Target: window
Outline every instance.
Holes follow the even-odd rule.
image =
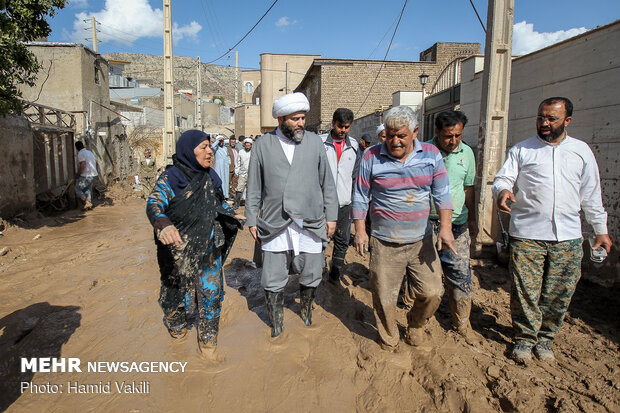
[[[249,81],[245,83],[244,88],[244,93],[248,94],[253,93],[253,83]]]

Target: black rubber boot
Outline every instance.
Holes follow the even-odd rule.
[[[202,349],[214,349],[217,344],[217,337],[219,330],[219,316],[211,319],[205,319],[201,318],[198,324],[198,331],[199,347]]]
[[[265,298],[267,306],[268,314],[272,326],[271,331],[271,337],[274,338],[280,335],[283,329],[283,312],[284,296],[282,291],[278,292],[273,292],[265,290]]]
[[[316,287],[311,287],[300,285],[300,291],[301,317],[304,322],[309,327],[312,323],[311,319],[312,317],[312,305],[316,295]]]
[[[333,283],[338,283],[340,279],[341,275],[341,270],[344,265],[344,259],[334,258],[332,259],[331,268],[329,274],[329,281]]]
[[[187,331],[186,326],[187,325],[185,307],[181,307],[173,312],[165,316],[165,323],[169,333],[173,338],[178,339],[182,338],[186,335]]]

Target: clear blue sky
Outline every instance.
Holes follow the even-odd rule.
[[[383,59],[398,16],[404,1],[336,0],[280,0],[249,36],[236,48],[239,52],[239,66],[246,68],[259,68],[260,53],[283,53],[316,54],[331,58]],[[129,52],[161,55],[163,50],[161,17],[162,1],[136,0],[69,0],[67,7],[59,12],[50,22],[53,31],[49,41],[79,41],[90,46],[90,32],[79,25],[90,27],[90,23],[81,22],[93,14],[100,23],[99,52]],[[176,28],[174,54],[193,57],[200,56],[204,63],[215,59],[232,47],[256,22],[271,5],[274,0],[172,0],[172,17]],[[515,13],[515,43],[513,52],[520,53],[611,22],[620,18],[620,0],[546,0],[516,0]],[[389,60],[418,60],[420,52],[438,41],[453,42],[480,42],[484,51],[485,35],[468,0],[423,1],[409,0],[388,56]],[[487,0],[472,0],[486,25]],[[234,66],[234,57],[219,60],[215,63]]]

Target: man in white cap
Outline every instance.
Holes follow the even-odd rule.
[[[335,231],[338,214],[338,201],[335,184],[331,174],[322,140],[315,134],[304,130],[306,113],[311,108],[305,94],[299,92],[285,95],[274,102],[272,113],[280,125],[275,130],[264,135],[254,143],[249,167],[245,213],[249,230],[254,239],[261,244],[263,259],[261,283],[264,289],[269,318],[272,325],[271,336],[276,337],[281,334],[283,326],[284,289],[290,273],[300,273],[300,289],[301,317],[306,325],[311,325],[311,311],[317,287],[322,280],[323,252],[323,242],[327,242]]]
[[[376,131],[379,142],[379,144],[383,143],[386,139],[386,135],[385,126],[382,122],[377,128],[377,131]]]
[[[233,209],[238,209],[240,206],[244,190],[245,191],[247,183],[249,166],[253,141],[250,137],[243,140],[243,149],[239,151],[239,153],[235,167],[235,174],[238,178],[237,182]]]

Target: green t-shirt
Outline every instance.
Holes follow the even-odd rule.
[[[446,153],[440,149],[448,176],[450,184],[450,192],[452,197],[453,205],[452,223],[456,225],[461,225],[467,222],[468,216],[468,210],[465,204],[465,195],[464,186],[474,186],[476,179],[475,159],[472,149],[467,145],[461,142],[456,150],[450,153]],[[434,204],[431,200],[431,208],[430,219],[439,220]],[[430,142],[439,148],[436,136]]]

